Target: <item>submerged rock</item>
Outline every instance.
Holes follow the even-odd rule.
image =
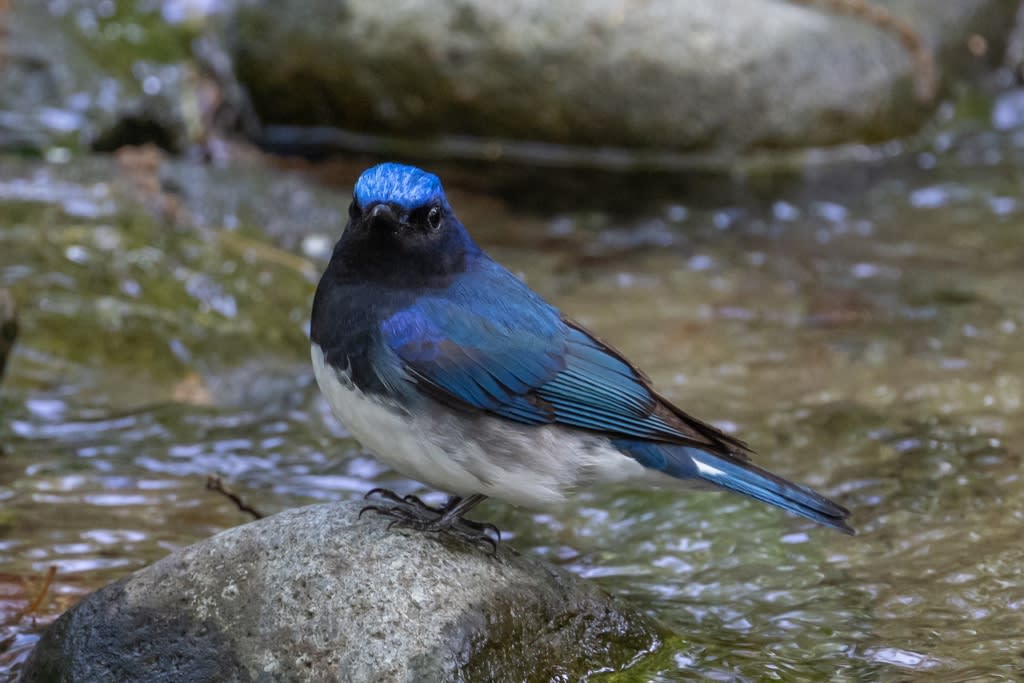
[[[787,0],[699,0],[632,3],[457,0],[404,2],[400,13],[374,0],[313,0],[304,4],[240,0],[228,24],[236,70],[266,123],[332,126],[423,141],[444,134],[596,146],[736,152],[756,148],[792,148],[884,139],[912,132],[923,122],[935,100],[926,96],[938,85],[965,74],[974,63],[998,61],[1018,7],[1018,0],[884,0],[842,4],[872,18],[847,16],[830,3]],[[893,16],[912,29],[923,46],[935,57],[935,71],[920,62],[922,54],[901,43]],[[453,140],[450,152],[458,156],[461,143]],[[491,145],[490,152],[500,157],[503,149]]]
[[[94,593],[63,615],[43,636],[23,670],[22,681],[146,680],[151,681],[286,681],[578,680],[588,672],[626,666],[638,653],[656,647],[659,635],[652,625],[596,587],[502,545],[496,554],[420,533],[386,530],[387,521],[371,513],[358,520],[359,503],[339,503],[294,509],[222,533],[180,551]]]

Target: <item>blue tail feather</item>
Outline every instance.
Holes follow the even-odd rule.
[[[643,465],[678,479],[705,482],[716,487],[740,493],[848,534],[856,533],[845,521],[850,511],[807,487],[793,483],[739,458],[719,455],[693,447],[623,440],[618,440],[615,445]]]

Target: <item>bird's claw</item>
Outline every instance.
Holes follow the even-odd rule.
[[[426,503],[416,495],[410,494],[404,496],[400,496],[391,490],[379,487],[370,490],[364,495],[364,499],[368,499],[375,495],[404,507],[410,507],[414,508],[437,515],[442,515],[444,511],[441,507],[433,506]]]
[[[376,494],[394,505],[368,505],[363,507],[358,514],[358,519],[368,510],[392,519],[387,526],[388,531],[394,528],[404,528],[416,531],[438,533],[480,547],[487,546],[492,554],[496,551],[501,539],[500,531],[494,524],[477,522],[460,517],[446,516],[446,509],[429,505],[416,496],[410,494],[403,497],[387,489],[375,488],[368,492],[364,499]]]
[[[388,500],[399,503],[403,502],[403,498],[391,490],[381,487],[377,487],[371,489],[364,494],[364,500],[367,500],[376,495]]]
[[[454,538],[463,542],[482,548],[486,546],[492,555],[496,552],[500,538],[500,531],[493,525],[461,519],[446,522],[443,518],[432,520],[417,519],[410,517],[399,516],[389,522],[387,529],[397,528],[438,534]],[[388,513],[375,508],[377,512]]]

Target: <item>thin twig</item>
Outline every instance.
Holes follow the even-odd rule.
[[[48,569],[43,581],[43,583],[33,599],[26,608],[22,610],[17,614],[17,618],[20,619],[35,612],[43,603],[49,591],[57,571],[56,565],[51,565]]]
[[[217,492],[223,495],[233,502],[239,510],[250,515],[255,519],[261,519],[265,516],[255,508],[250,505],[238,494],[225,484],[219,476],[209,475],[206,484],[206,489]]]
[[[817,5],[838,14],[843,14],[857,18],[895,36],[910,54],[913,61],[916,96],[921,103],[928,104],[934,100],[938,87],[934,54],[914,28],[906,21],[895,16],[886,8],[867,0],[791,0],[806,5]]]

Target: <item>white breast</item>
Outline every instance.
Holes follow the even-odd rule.
[[[634,460],[613,449],[606,438],[550,426],[537,427],[517,424],[497,418],[459,414],[434,403],[413,415],[392,401],[365,395],[349,381],[347,376],[326,365],[323,351],[314,343],[311,352],[316,379],[334,414],[360,442],[396,471],[441,490],[463,496],[478,493],[528,507],[548,507],[560,504],[573,489],[588,483],[649,477],[647,470]]]

